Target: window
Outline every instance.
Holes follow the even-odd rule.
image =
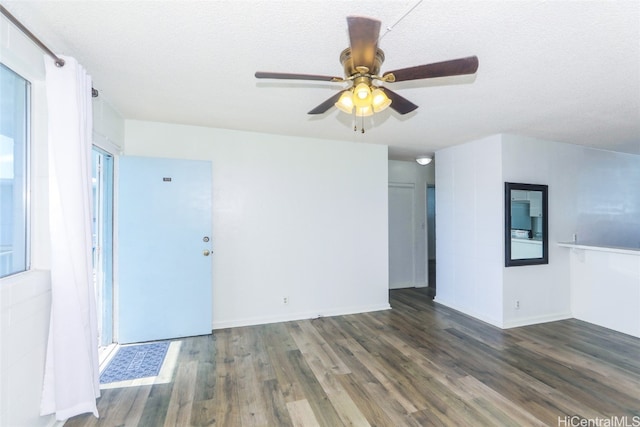
[[[28,228],[28,187],[29,183],[28,156],[29,137],[30,83],[0,63],[0,277],[4,277],[9,275],[27,270],[29,266]]]

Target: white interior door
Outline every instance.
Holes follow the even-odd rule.
[[[119,271],[118,338],[120,343],[139,342],[207,334],[212,331],[212,258],[210,254],[212,246],[212,195],[211,162],[203,161],[134,157],[127,156],[120,159],[119,168],[118,267]]]
[[[393,289],[411,287],[415,286],[414,249],[414,193],[415,189],[413,184],[389,184],[389,288]]]

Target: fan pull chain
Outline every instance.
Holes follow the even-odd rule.
[[[356,132],[357,132],[357,114],[354,110],[354,126],[353,131]],[[364,116],[360,116],[361,118],[361,133],[363,134],[365,133],[364,124]]]

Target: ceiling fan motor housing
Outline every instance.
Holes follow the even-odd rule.
[[[362,64],[354,64],[352,58],[351,52],[351,48],[344,49],[340,55],[340,61],[343,66],[346,79],[357,74],[362,74],[358,67],[362,67]],[[384,52],[377,47],[374,60],[370,62],[373,64],[372,70],[367,67],[366,74],[378,76],[380,71],[381,66],[384,61],[385,57]]]

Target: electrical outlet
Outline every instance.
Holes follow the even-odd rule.
[[[517,300],[515,302],[515,309],[520,309],[520,302],[521,301]]]
[[[284,305],[288,304],[289,300],[288,301],[288,297],[284,296],[286,297],[283,297],[283,304],[286,304]]]

